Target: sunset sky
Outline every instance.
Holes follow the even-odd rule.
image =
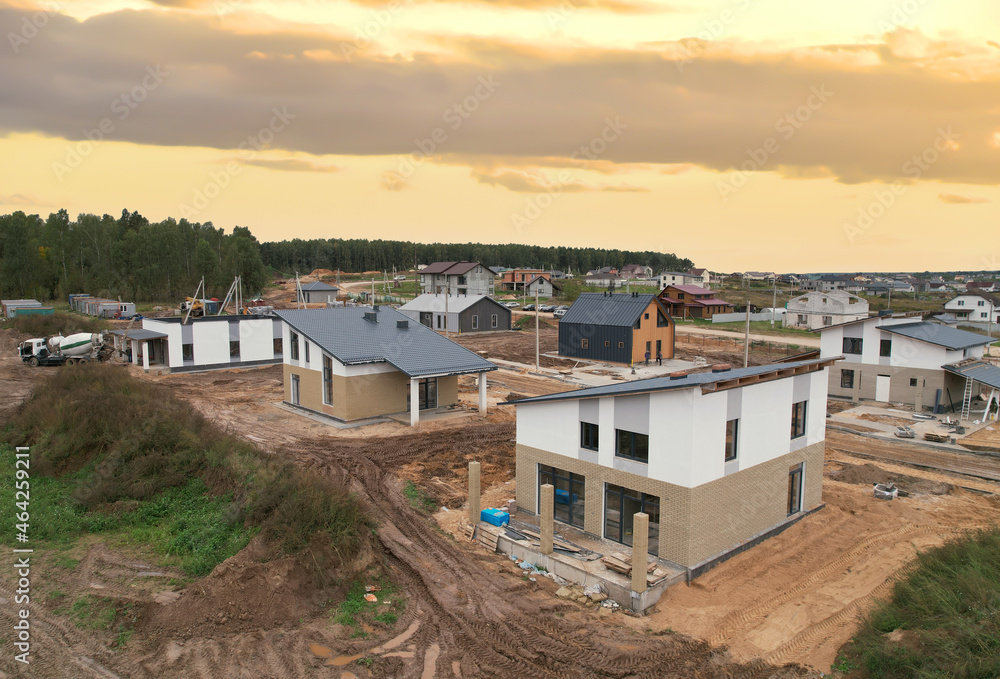
[[[842,271],[1000,269],[1000,15],[995,0],[845,0],[821,3],[796,0],[359,0],[354,1],[164,0],[0,2],[0,212],[118,214],[125,207],[156,221],[169,217],[249,227],[260,240],[330,237],[593,246],[673,252],[712,270]]]

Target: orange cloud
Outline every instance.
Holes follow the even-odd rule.
[[[937,196],[942,202],[950,204],[976,204],[991,203],[990,199],[984,197],[972,196],[966,196],[955,194],[942,193]]]

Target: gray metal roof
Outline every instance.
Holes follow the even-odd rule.
[[[276,310],[275,315],[290,325],[293,329],[307,337],[343,364],[350,365],[378,362],[387,362],[410,377],[439,374],[454,374],[491,371],[498,368],[494,364],[393,309],[384,306],[375,312],[369,307],[309,310]],[[376,322],[365,320],[366,313],[376,313]],[[398,327],[397,321],[408,321],[406,329]]]
[[[879,329],[899,335],[956,350],[989,344],[992,340],[984,335],[961,330],[944,325],[927,322],[916,322],[900,324],[879,326]]]
[[[165,338],[169,336],[167,334],[141,328],[139,329],[125,330],[117,329],[110,332],[116,335],[125,336],[129,339],[140,340],[148,340],[150,339]]]
[[[398,308],[402,311],[427,311],[445,312],[445,295],[422,294]],[[449,314],[463,311],[483,299],[487,299],[499,307],[506,309],[503,305],[486,295],[450,295],[447,299],[447,306]]]
[[[610,326],[632,326],[643,312],[657,296],[653,294],[616,293],[602,293],[594,292],[581,294],[560,321],[560,324],[590,324]]]
[[[842,356],[827,358],[741,368],[715,372],[696,373],[672,380],[669,376],[642,379],[633,381],[533,397],[507,402],[513,404],[532,403],[623,395],[690,388],[791,369],[839,360]]]
[[[310,283],[301,285],[301,289],[304,291],[336,291],[340,289],[321,281],[316,281]]]
[[[983,361],[973,361],[973,362],[957,364],[950,364],[941,366],[947,371],[960,376],[972,378],[974,380],[991,387],[1000,389],[1000,367],[995,366]]]

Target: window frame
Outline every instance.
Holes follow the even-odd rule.
[[[841,375],[840,388],[845,389],[854,389],[855,375],[855,371],[852,369],[841,369]]]
[[[581,421],[581,430],[580,447],[587,450],[599,451],[599,424]]]
[[[475,330],[479,329],[479,318],[478,314],[472,314],[471,317],[471,330]]]
[[[585,338],[581,338],[581,349],[585,350],[589,349],[589,339]]]
[[[808,400],[792,403],[791,436],[792,440],[804,437],[806,432],[806,428],[807,408]]]
[[[324,405],[333,405],[333,363],[332,358],[323,353],[323,401]]]
[[[892,338],[884,338],[880,340],[880,344],[879,357],[891,357],[892,345]]]
[[[616,428],[615,431],[615,456],[624,459],[645,464],[649,463],[649,435]],[[627,453],[622,451],[623,435],[628,435],[629,440]],[[645,456],[643,457],[640,452],[640,442],[644,440]]]
[[[496,328],[498,327],[498,315],[496,314],[492,314],[491,317],[491,327],[495,329]]]
[[[727,463],[738,460],[739,444],[739,418],[734,418],[726,421],[724,461]],[[730,425],[732,425],[732,432],[730,435]]]
[[[786,510],[789,517],[802,512],[804,503],[804,462],[799,463],[791,466],[789,470],[788,493]]]
[[[290,331],[290,344],[289,348],[290,352],[290,360],[299,360],[300,351],[299,348],[299,335],[294,331]]]
[[[843,339],[842,353],[854,355],[862,355],[863,351],[863,338],[845,337]]]

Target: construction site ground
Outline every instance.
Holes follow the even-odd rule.
[[[363,555],[364,562],[382,565],[406,605],[396,621],[359,630],[334,624],[330,608],[311,598],[295,560],[260,565],[252,545],[204,578],[183,582],[136,546],[108,545],[96,538],[81,539],[69,554],[44,556],[36,573],[38,596],[31,601],[38,661],[26,671],[13,661],[8,636],[0,676],[111,678],[367,677],[816,677],[829,670],[839,648],[849,637],[858,615],[887,593],[893,579],[918,551],[1000,519],[1000,502],[992,494],[1000,485],[980,477],[1000,474],[1000,458],[955,454],[947,459],[948,474],[906,465],[934,466],[942,453],[911,443],[882,442],[843,432],[829,432],[823,508],[781,534],[724,563],[690,584],[674,586],[650,616],[632,617],[618,611],[610,615],[555,597],[556,583],[546,577],[529,578],[510,560],[450,534],[467,501],[467,463],[481,461],[484,507],[514,497],[514,411],[496,404],[513,394],[532,395],[572,389],[566,382],[534,375],[528,367],[490,373],[488,415],[475,413],[476,393],[471,376],[460,381],[460,395],[469,412],[466,418],[424,422],[415,430],[395,421],[354,429],[337,429],[274,406],[282,397],[280,367],[157,376],[129,367],[137,377],[162,383],[222,427],[322,475],[345,482],[371,511],[377,522],[375,553]],[[107,632],[77,627],[52,594],[71,599],[83,593],[113,596],[142,612],[136,632],[123,648],[113,650]],[[9,396],[0,415],[6,421],[13,407],[46,372],[20,365],[10,348],[17,338],[7,333],[0,365],[0,389]],[[893,480],[911,495],[889,503],[873,499],[871,483]],[[409,481],[442,508],[431,518],[415,507],[406,490]],[[0,598],[13,599],[13,571],[0,574]],[[13,624],[13,606],[0,607],[1,624]],[[525,355],[504,344],[512,360]]]

